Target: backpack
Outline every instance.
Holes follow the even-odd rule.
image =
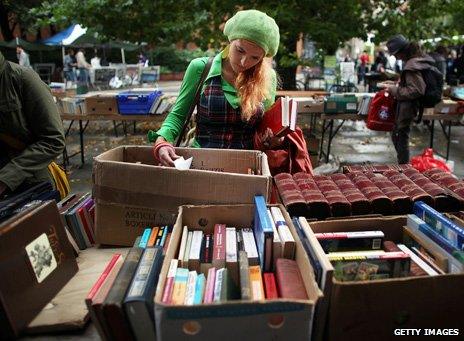
[[[421,73],[426,86],[424,95],[419,99],[419,114],[416,120],[416,123],[420,123],[425,108],[432,108],[440,102],[442,98],[443,87],[444,83],[443,75],[436,67],[431,65],[428,69],[421,70]]]

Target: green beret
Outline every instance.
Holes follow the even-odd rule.
[[[280,37],[279,28],[274,19],[262,12],[257,10],[244,10],[238,12],[226,22],[224,29],[224,33],[228,38],[229,42],[236,39],[245,39],[255,43],[263,48],[267,57],[272,57],[276,55],[278,49]]]

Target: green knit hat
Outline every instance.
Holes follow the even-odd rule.
[[[224,33],[228,38],[229,42],[236,39],[245,39],[253,42],[263,48],[267,57],[272,57],[276,55],[278,48],[280,39],[279,28],[274,19],[262,12],[257,10],[244,10],[238,12],[226,22],[224,29]]]

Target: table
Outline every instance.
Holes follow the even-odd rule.
[[[318,90],[312,91],[306,91],[280,90],[276,92],[276,97],[281,97],[285,96],[294,97],[306,97],[325,96],[329,94],[327,93],[329,92],[320,90],[319,92]]]
[[[438,121],[442,129],[442,131],[445,137],[447,142],[446,149],[446,155],[443,155],[434,150],[434,152],[439,155],[444,157],[447,161],[449,158],[449,153],[451,137],[451,128],[454,123],[461,122],[464,115],[460,114],[423,114],[422,120],[429,129],[430,133],[430,142],[429,144],[430,148],[433,148],[434,140],[434,133],[435,121]]]
[[[155,122],[162,123],[166,116],[166,114],[158,115],[131,115],[109,114],[100,115],[96,114],[72,114],[64,113],[60,115],[62,120],[67,120],[71,121],[65,133],[67,137],[75,120],[79,122],[80,151],[75,153],[71,155],[67,155],[66,147],[63,153],[63,161],[65,168],[69,163],[69,158],[79,154],[81,155],[81,165],[85,164],[84,151],[84,134],[87,127],[90,121],[123,121],[121,122],[134,121],[134,130],[135,128],[135,122]],[[85,125],[82,123],[85,121]]]

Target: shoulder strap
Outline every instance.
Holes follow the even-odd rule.
[[[204,68],[200,78],[200,80],[198,84],[196,89],[195,98],[190,107],[181,131],[181,132],[178,137],[177,141],[175,145],[178,148],[185,134],[185,133],[194,110],[199,100],[202,87],[203,83],[204,82],[211,67],[213,59],[213,57],[209,57],[208,61]]]

